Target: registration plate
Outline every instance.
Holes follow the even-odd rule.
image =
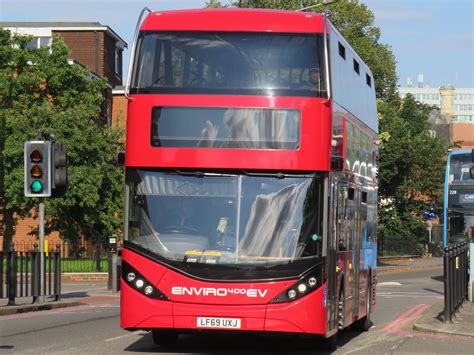
[[[197,317],[197,327],[202,328],[215,328],[236,329],[240,329],[241,327],[241,319],[235,318],[226,318],[206,317]]]

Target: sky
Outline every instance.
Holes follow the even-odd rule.
[[[406,86],[407,77],[411,77],[414,85],[418,82],[418,74],[423,74],[425,86],[436,87],[449,84],[458,87],[474,87],[474,0],[359,0],[375,13],[375,25],[381,29],[381,42],[391,46],[397,61],[397,71],[400,86]],[[72,21],[99,22],[110,27],[126,41],[131,49],[134,30],[140,11],[145,7],[155,10],[166,10],[204,7],[206,0],[157,0],[153,1],[137,0],[0,0],[0,21]],[[124,54],[124,63],[127,67],[130,51],[126,50]],[[124,74],[128,71],[125,66]]]

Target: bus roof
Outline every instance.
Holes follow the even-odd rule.
[[[260,9],[193,9],[191,10],[157,11],[152,11],[145,20],[141,26],[141,30],[150,31],[157,30],[202,31],[230,31],[263,32],[302,33],[323,33],[323,14],[316,13]],[[241,20],[245,17],[245,21]]]
[[[459,150],[454,150],[448,155],[458,155],[469,154],[473,154],[474,156],[474,149],[463,149]]]

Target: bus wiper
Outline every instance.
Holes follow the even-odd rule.
[[[188,176],[193,176],[201,178],[205,176],[205,173],[200,171],[184,171],[176,169],[173,169],[173,172],[179,175]]]
[[[269,177],[273,177],[278,179],[293,178],[311,177],[314,175],[300,174],[288,174],[280,172],[274,172],[276,173],[268,172],[250,172],[243,170],[242,171],[243,173],[248,176],[254,176]]]

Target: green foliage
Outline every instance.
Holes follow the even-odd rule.
[[[414,245],[417,250],[421,251],[427,240],[426,226],[421,215],[424,208],[428,207],[433,203],[440,206],[442,202],[445,157],[449,145],[445,140],[430,136],[429,131],[428,115],[431,110],[430,106],[418,102],[409,94],[404,100],[399,106],[385,102],[379,102],[378,106],[380,127],[379,185],[379,233],[382,249],[394,249],[390,246],[398,238],[407,245]]]
[[[122,208],[122,171],[115,166],[117,153],[119,149],[118,142],[122,132],[102,125],[100,115],[106,81],[91,79],[90,73],[78,66],[68,64],[68,49],[60,39],[54,38],[51,47],[32,50],[25,48],[29,37],[19,36],[11,37],[8,31],[0,30],[0,120],[2,127],[0,134],[1,173],[0,192],[5,204],[5,216],[7,223],[5,243],[14,234],[15,216],[28,216],[38,203],[37,199],[23,197],[23,142],[35,138],[36,132],[41,132],[44,137],[55,136],[56,142],[66,144],[68,151],[68,162],[69,184],[67,192],[62,198],[46,198],[47,233],[58,229],[64,239],[72,241],[81,235],[98,240],[117,231],[120,226],[120,212]]]

